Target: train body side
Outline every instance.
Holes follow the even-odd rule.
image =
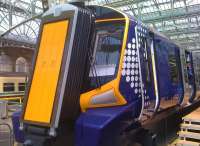
[[[180,48],[176,45],[170,41],[160,36],[156,35],[155,36],[154,41],[155,45],[156,55],[157,68],[158,80],[159,91],[161,100],[164,102],[168,100],[173,100],[173,98],[177,98],[178,102],[173,103],[176,104],[181,104],[182,100],[183,100],[184,92],[183,82],[180,56]]]
[[[92,145],[97,146],[104,145],[102,146],[117,145],[115,146],[122,145],[123,141],[120,134],[127,128],[137,128],[137,118],[141,117],[145,110],[152,110],[151,113],[157,112],[152,108],[151,103],[155,108],[156,96],[154,84],[157,78],[158,86],[159,98],[165,102],[170,101],[174,98],[177,99],[173,104],[168,104],[169,107],[177,104],[181,101],[183,97],[177,96],[184,93],[182,78],[181,75],[180,57],[179,48],[174,44],[151,31],[149,29],[142,25],[132,18],[129,18],[129,27],[127,37],[126,47],[123,56],[123,62],[121,72],[121,78],[119,84],[119,91],[126,100],[128,104],[121,106],[98,108],[90,108],[81,114],[76,123],[76,145]],[[175,60],[173,60],[176,66],[177,71],[177,82],[172,82],[171,77],[169,63],[169,53],[172,53]],[[147,81],[144,79],[147,74],[146,68],[144,66],[146,65],[146,61],[151,61],[151,64],[148,69],[149,69],[151,79],[148,84],[143,81]],[[146,39],[150,40],[146,45],[146,50],[150,54],[145,54],[149,56],[149,59],[145,60],[144,58],[145,49],[142,46],[143,44],[142,40]],[[152,56],[151,47],[152,43],[149,42],[153,42],[155,56]],[[166,46],[162,47],[156,48],[159,41]],[[154,67],[156,69],[156,73],[152,74]],[[150,57],[155,57],[154,64],[152,62],[152,58]]]
[[[115,81],[120,85],[116,88],[127,102],[127,104],[117,106],[109,107],[102,105],[101,108],[86,108],[86,111],[82,112],[76,123],[76,146],[82,145],[89,146],[89,145],[98,146],[102,145],[103,146],[108,146],[113,145],[118,146],[123,145],[123,141],[121,138],[120,133],[124,131],[128,127],[130,123],[126,124],[128,121],[132,123],[136,122],[132,119],[138,118],[140,116],[142,108],[142,98],[138,96],[139,94],[139,66],[138,62],[134,56],[136,57],[137,52],[136,51],[136,45],[135,32],[136,22],[128,20],[128,31],[124,34],[127,39],[125,43],[125,48],[122,48],[121,57],[122,61],[119,62],[123,64],[119,64],[118,74],[120,77],[120,79]],[[136,79],[137,85],[136,89],[133,85],[131,88],[131,74],[133,74],[130,69],[131,65],[130,63],[134,63],[133,68],[138,72],[134,75],[137,75]],[[129,66],[125,72],[125,63],[127,63],[129,62],[130,67]],[[130,57],[130,62],[127,57],[125,60],[125,54]],[[104,90],[104,86],[102,89],[97,89],[97,94],[100,90]],[[131,54],[135,54],[132,57]],[[138,91],[135,93],[135,89]],[[131,51],[128,52],[129,48]],[[131,61],[133,59],[136,61]],[[84,96],[80,97],[83,98]],[[128,80],[127,78],[128,75]],[[140,92],[141,94],[141,89]]]

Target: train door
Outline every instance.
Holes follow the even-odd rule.
[[[159,106],[159,99],[157,83],[156,69],[155,60],[154,50],[153,35],[145,28],[139,25],[136,28],[136,38],[138,54],[139,58],[140,72],[140,80],[142,85],[141,88],[142,92],[142,96],[143,102],[142,101],[143,106],[142,107],[143,111],[141,117],[145,117],[147,118],[152,116],[157,110]]]
[[[196,91],[196,97],[199,97],[200,95],[200,91],[199,93],[200,87],[200,52],[196,51],[193,51],[192,53],[193,61],[194,73],[195,77]]]
[[[180,53],[181,67],[182,76],[183,82],[184,96],[184,98],[182,104],[188,103],[186,102],[188,101],[186,97],[187,95],[187,93],[189,89],[188,81],[187,74],[186,60],[185,55],[185,50],[184,49],[180,49]]]
[[[196,96],[196,91],[195,76],[193,62],[193,60],[192,53],[188,51],[185,51],[186,62],[187,74],[188,79],[188,83],[191,89],[191,95],[189,95],[189,100],[188,98],[189,103],[192,103]]]
[[[158,110],[160,101],[159,96],[159,92],[157,76],[156,65],[156,58],[154,44],[154,37],[153,33],[150,32],[147,38],[147,51],[149,58],[148,56],[149,60],[149,65],[151,81],[150,84],[152,86],[149,86],[149,93],[151,94],[152,100],[155,103],[152,106],[152,107],[154,110],[155,113]]]

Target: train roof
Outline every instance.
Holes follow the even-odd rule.
[[[134,16],[126,13],[127,12],[121,12],[124,13],[126,16],[127,14],[127,16],[130,20],[135,21],[135,22],[140,24],[145,27],[151,32],[152,32],[156,35],[162,37],[164,39],[165,39],[170,42],[179,47],[181,46],[175,42],[174,41],[170,39],[166,36],[155,29],[155,28],[148,26],[141,21],[139,20]]]
[[[92,5],[90,5],[86,6],[93,10],[94,10],[94,8],[97,13],[97,19],[99,14],[100,16],[100,12],[102,16],[103,14],[103,19],[104,17],[106,18],[107,16],[115,18],[120,18],[124,17],[124,18],[126,17],[132,21],[133,21],[140,24],[144,27],[148,29],[149,31],[154,33],[156,35],[177,46],[180,47],[177,43],[171,40],[166,36],[163,34],[159,32],[154,28],[146,25],[141,21],[139,20],[135,17],[134,16],[122,11],[115,8],[110,7],[106,6]],[[104,12],[99,9],[104,8],[105,8],[105,11]]]

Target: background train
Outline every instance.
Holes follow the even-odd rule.
[[[27,91],[22,114],[22,127],[26,135],[25,145],[31,145],[35,146],[46,145],[58,145],[95,146],[123,146],[132,144],[130,136],[132,131],[138,128],[138,123],[152,119],[155,114],[171,107],[183,106],[187,103],[191,104],[197,99],[199,87],[199,62],[191,52],[183,51],[183,55],[179,46],[154,30],[146,26],[131,16],[112,8],[99,6],[89,6],[65,4],[54,7],[43,14],[41,28],[34,63],[34,70],[32,73]],[[187,81],[191,88],[191,93],[187,94],[185,81]]]
[[[0,97],[1,99],[5,97],[13,97],[11,98],[22,96],[24,95],[25,87],[28,80],[28,76],[30,67],[29,62],[31,60],[29,56],[32,56],[32,52],[31,51],[29,52],[26,51],[26,48],[22,48],[23,52],[25,52],[25,54],[21,54],[21,50],[20,52],[17,48],[16,52],[12,53],[12,48],[1,48],[0,51]]]
[[[14,76],[10,77],[12,76],[1,76],[0,79],[0,98],[13,97],[15,97],[24,96],[25,88],[27,80],[26,77]]]

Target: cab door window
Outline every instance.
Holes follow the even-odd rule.
[[[123,40],[124,33],[124,29],[125,21],[109,21],[107,22],[100,22],[96,24],[96,38],[94,51],[93,58],[94,67],[91,67],[89,76],[90,78],[90,86],[91,88],[95,88],[96,80],[97,77],[102,85],[107,83],[112,80],[117,77],[116,76],[118,71],[120,57]]]

